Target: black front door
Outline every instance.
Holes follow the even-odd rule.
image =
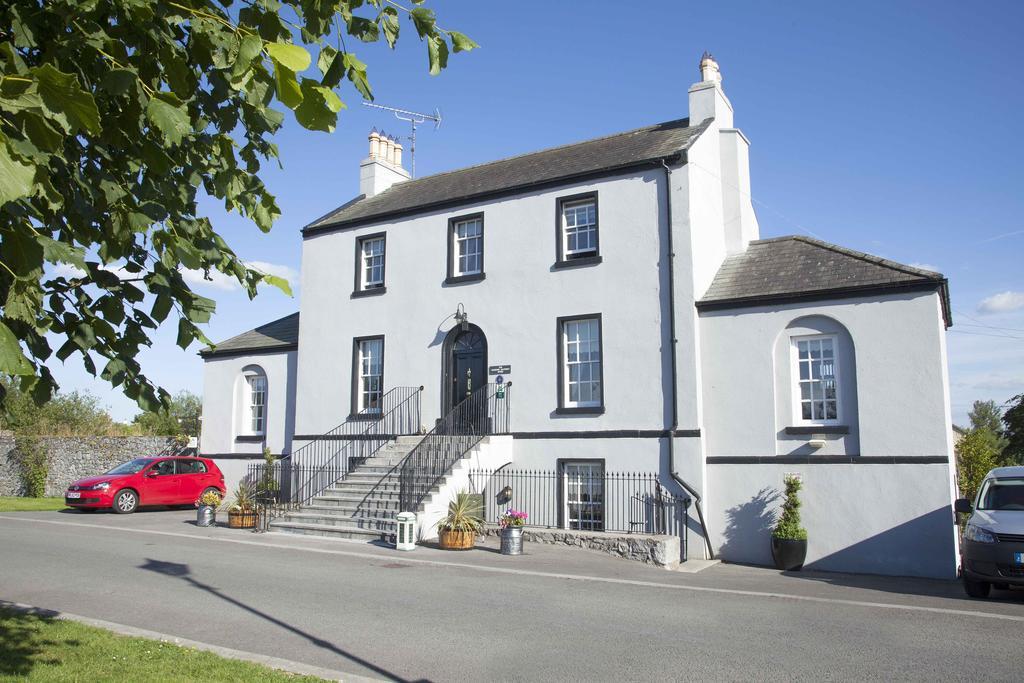
[[[455,341],[452,353],[452,374],[451,407],[456,406],[478,388],[487,383],[486,352],[486,340],[480,332],[474,330],[470,330],[460,334]]]

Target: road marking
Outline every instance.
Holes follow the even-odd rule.
[[[182,647],[205,651],[227,658],[251,662],[275,669],[292,673],[339,681],[351,681],[355,683],[369,683],[382,680],[337,671],[290,660],[225,647],[182,638],[172,635],[56,610],[47,609],[25,604],[0,600],[0,607],[15,611],[43,616],[55,619],[72,621],[108,630],[121,635],[168,642]]]
[[[403,552],[401,559],[403,563],[442,567],[456,567],[484,572],[634,586],[707,593],[800,601],[816,603],[962,616],[967,616],[1016,622],[1024,622],[1024,616],[1010,615],[978,611],[834,598],[749,590],[683,585],[633,579],[626,579],[477,565],[465,563],[414,558]],[[72,522],[0,515],[0,519],[15,521],[96,529],[106,529],[123,532],[156,535],[222,543],[231,543],[279,549],[376,560],[395,560],[395,555],[341,550],[330,548],[315,548],[279,543],[229,538],[217,538],[184,533]]]

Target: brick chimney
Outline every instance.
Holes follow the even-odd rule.
[[[410,179],[411,175],[401,164],[401,157],[402,145],[395,139],[375,129],[368,135],[369,147],[369,156],[360,163],[360,193],[368,198],[380,193],[397,183]]]

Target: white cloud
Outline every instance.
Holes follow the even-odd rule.
[[[912,266],[910,267],[936,272],[942,272],[938,266],[932,264],[926,263],[919,263],[915,262],[908,265]]]
[[[201,270],[182,269],[183,278],[191,285],[211,288],[226,291],[240,290],[241,286],[235,277],[213,270],[209,271],[209,280]],[[245,263],[248,267],[263,273],[283,278],[289,281],[293,290],[298,286],[298,273],[289,266],[260,261],[249,261]]]
[[[983,313],[1004,313],[1024,308],[1024,292],[1007,291],[999,293],[984,299],[978,304],[978,310]]]
[[[59,263],[52,267],[51,273],[52,277],[63,277],[69,279],[82,277],[86,275],[85,271],[75,266],[64,263]]]

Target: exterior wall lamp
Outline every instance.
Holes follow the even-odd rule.
[[[469,327],[468,318],[468,314],[466,313],[464,305],[460,302],[457,306],[456,312],[454,314],[454,319],[460,325],[462,332],[468,331]]]

